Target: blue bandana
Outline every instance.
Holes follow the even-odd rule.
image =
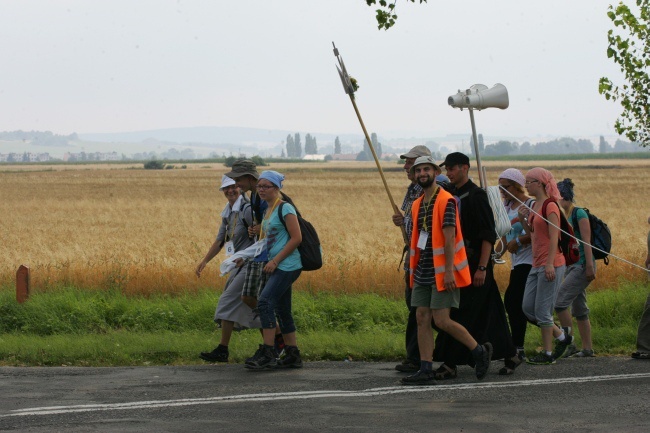
[[[282,187],[282,182],[285,178],[286,177],[282,174],[278,172],[271,170],[266,170],[261,173],[259,179],[265,179],[269,181],[279,188],[280,190]]]

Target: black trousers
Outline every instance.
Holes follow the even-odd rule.
[[[460,288],[461,297],[459,309],[451,309],[450,318],[463,325],[479,344],[490,342],[494,350],[492,359],[495,360],[513,357],[517,352],[512,340],[503,302],[493,275],[492,265],[490,264],[487,271],[485,284],[479,287],[469,286]],[[434,361],[443,361],[449,368],[458,365],[467,365],[474,366],[474,361],[469,349],[444,332],[439,332],[435,342],[434,355]]]
[[[516,347],[523,347],[524,343],[528,320],[522,309],[522,305],[527,278],[532,266],[529,264],[519,264],[512,269],[510,274],[509,283],[504,296],[504,304],[507,313],[511,331],[513,343]]]
[[[411,300],[412,290],[409,286],[409,272],[405,271],[405,299],[407,307],[409,311],[407,322],[405,337],[406,358],[417,365],[420,361],[420,357],[417,331],[416,308],[411,306]]]

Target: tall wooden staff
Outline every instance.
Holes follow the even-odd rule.
[[[333,41],[334,52],[339,64],[336,68],[337,68],[345,93],[349,95],[352,104],[361,126],[374,159],[392,207],[395,213],[401,213],[394,201],[387,184],[383,171],[376,153],[361,116],[355,101],[354,93],[356,89],[356,80],[353,85],[353,81],[348,74],[342,59]],[[406,233],[405,226],[400,226],[405,244],[409,246],[409,240]]]

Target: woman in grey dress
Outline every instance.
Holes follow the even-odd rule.
[[[238,251],[243,250],[253,244],[253,239],[249,238],[248,229],[252,224],[252,210],[250,204],[232,179],[223,175],[220,189],[229,202],[221,213],[221,224],[216,239],[203,259],[196,268],[195,272],[198,278],[205,267],[221,250],[225,250],[227,257]],[[260,319],[256,317],[251,308],[242,302],[241,297],[245,274],[242,267],[238,267],[231,271],[222,294],[219,299],[215,313],[214,320],[221,328],[221,335],[220,344],[211,352],[201,352],[200,357],[209,362],[228,362],[228,346],[233,330],[238,330],[250,328],[261,328]]]

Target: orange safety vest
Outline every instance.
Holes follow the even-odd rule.
[[[442,226],[446,206],[449,199],[454,199],[451,194],[441,188],[435,202],[432,217],[432,224],[430,236],[432,236],[433,262],[435,274],[437,290],[442,291],[446,290],[444,286],[445,258],[444,250],[445,242]],[[453,272],[457,288],[471,285],[471,275],[464,245],[458,212],[458,209],[456,215],[456,227],[454,263]],[[413,228],[411,237],[409,270],[410,274],[410,287],[413,288],[415,272],[419,260],[420,250],[417,246],[419,237],[418,222],[419,209],[424,197],[424,195],[413,202],[411,211]]]

